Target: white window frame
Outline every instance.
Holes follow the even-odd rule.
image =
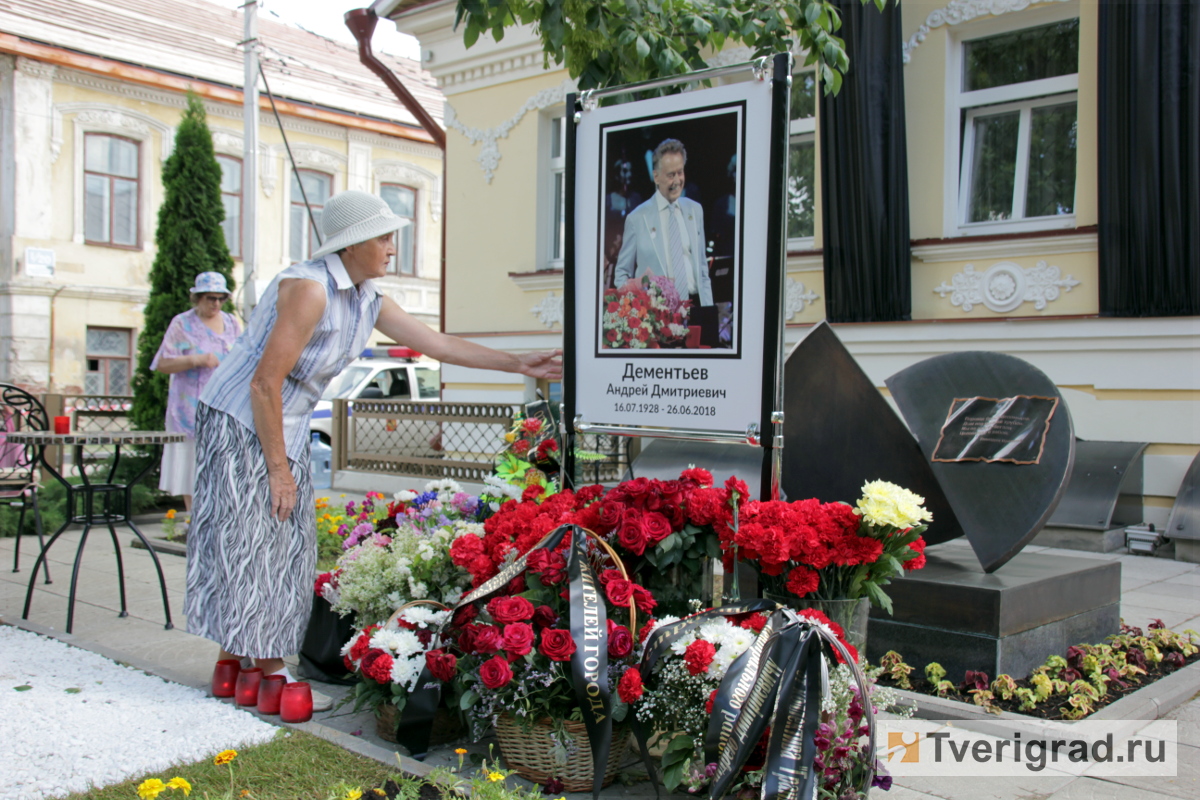
[[[318,145],[302,143],[292,147],[292,155],[295,160],[295,168],[325,173],[332,177],[330,197],[346,189],[348,169],[348,157],[344,154],[329,148]],[[282,188],[279,200],[283,223],[280,227],[281,262],[284,267],[296,262],[291,261],[291,183],[293,166],[289,158],[283,153],[283,162],[284,168],[280,176]]]
[[[1065,2],[954,26],[947,38],[946,95],[943,203],[943,237],[954,237],[1071,229],[1077,226],[1075,214],[967,223],[964,187],[963,165],[970,151],[965,148],[968,126],[963,123],[964,114],[983,107],[1025,103],[1052,105],[1057,103],[1077,101],[1079,73],[967,92],[963,90],[964,45],[968,41],[1050,24],[1080,17],[1079,3]],[[1018,160],[1028,159],[1028,128],[1024,128],[1024,156],[1018,144]],[[1020,192],[1024,195],[1025,187],[1022,181]]]
[[[817,156],[816,132],[817,118],[819,111],[821,87],[818,79],[816,86],[816,95],[813,116],[789,121],[789,151],[788,155],[790,160],[790,148],[793,143],[812,142],[815,161]],[[817,180],[814,180],[812,201],[814,213],[814,235],[808,237],[788,238],[786,246],[788,251],[812,250],[815,245],[815,215],[818,199],[816,192]],[[798,80],[805,72],[812,73],[816,79],[815,68],[813,69],[796,69],[792,76],[793,80]],[[816,176],[820,164],[814,164],[814,176]]]
[[[542,114],[542,140],[546,145],[538,150],[544,154],[540,160],[541,184],[543,190],[539,199],[537,233],[539,245],[537,262],[539,270],[563,270],[565,262],[565,225],[561,244],[563,251],[557,258],[554,253],[555,230],[561,225],[558,220],[552,219],[555,208],[555,180],[560,174],[563,178],[563,208],[565,214],[566,196],[566,110],[564,106],[548,108]],[[559,158],[552,157],[554,135],[561,136]],[[555,120],[562,120],[561,128],[556,132]]]

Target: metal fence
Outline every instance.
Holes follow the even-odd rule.
[[[132,406],[132,396],[122,395],[71,395],[47,394],[42,397],[49,416],[72,416],[72,431],[83,433],[94,433],[130,430],[129,412]],[[111,456],[111,448],[104,446],[84,446],[83,451],[83,467],[90,476]],[[74,448],[54,448],[58,451],[51,456],[51,461],[60,472],[65,475],[64,469],[75,475],[79,474],[77,466],[70,463]]]
[[[491,403],[425,402],[339,399],[333,402],[332,417],[333,469],[353,470],[428,479],[449,478],[460,481],[481,482],[492,473],[496,456],[504,446],[504,436],[521,406],[517,404]],[[628,467],[628,440],[623,437],[607,436],[588,436],[578,443],[578,447],[606,455],[603,461],[590,461],[580,466],[580,483],[617,481]]]

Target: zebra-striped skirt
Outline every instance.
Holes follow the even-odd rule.
[[[256,433],[228,415],[200,403],[197,410],[196,480],[192,514],[187,540],[187,576],[184,608],[188,632],[213,640],[231,654],[256,658],[279,658],[299,652],[313,605],[316,558],[315,512],[309,464],[288,460],[298,488],[296,506],[289,519],[282,523],[272,517],[267,465]]]

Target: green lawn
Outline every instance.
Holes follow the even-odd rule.
[[[193,764],[181,764],[164,771],[142,775],[117,785],[70,795],[68,800],[136,800],[138,786],[148,778],[160,778],[164,783],[177,776],[189,781],[192,788],[190,800],[217,800],[229,797],[259,800],[342,800],[348,788],[362,790],[365,800],[377,797],[371,790],[399,772],[398,765],[390,767],[372,759],[352,753],[313,735],[297,731],[282,731],[272,742],[237,750],[237,756],[228,766],[215,766],[212,758]],[[165,790],[157,800],[184,800],[183,791]],[[231,767],[233,779],[232,796],[230,776]]]

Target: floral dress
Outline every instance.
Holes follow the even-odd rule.
[[[220,312],[224,320],[224,332],[219,334],[210,329],[194,308],[174,317],[166,332],[162,343],[151,365],[151,370],[156,370],[160,359],[212,353],[222,358],[229,352],[240,333],[240,325],[234,316],[224,311]],[[200,394],[215,368],[201,367],[174,373],[170,376],[170,386],[166,414],[166,431],[186,434],[190,440],[195,440],[195,415]]]

